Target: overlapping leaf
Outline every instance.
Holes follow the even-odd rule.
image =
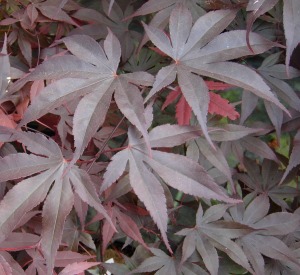
[[[288,209],[290,208],[284,198],[293,198],[299,194],[298,190],[293,187],[286,185],[289,181],[288,177],[280,187],[279,183],[283,180],[283,171],[278,170],[277,164],[273,161],[265,159],[260,167],[258,164],[246,158],[243,163],[247,170],[247,174],[241,173],[236,174],[235,178],[241,181],[249,187],[251,191],[252,196],[255,196],[257,194],[264,194],[268,196],[274,203],[278,205],[283,209]]]
[[[94,40],[87,36],[81,35],[77,35],[65,38],[63,40],[69,50],[74,56],[68,56],[53,58],[37,67],[33,73],[16,83],[13,89],[18,88],[28,81],[32,81],[40,79],[59,79],[46,87],[33,101],[20,124],[23,125],[42,116],[65,103],[81,96],[85,95],[80,101],[75,111],[73,122],[73,131],[76,150],[74,154],[73,163],[78,159],[93,136],[104,121],[114,92],[117,105],[124,114],[143,134],[147,140],[147,135],[146,122],[144,113],[143,100],[137,85],[151,85],[153,81],[153,77],[149,74],[145,72],[138,72],[130,74],[116,75],[121,54],[120,42],[110,31],[104,43],[104,49]]]
[[[71,169],[69,175],[63,177],[63,172],[66,167],[66,163],[57,144],[54,141],[46,139],[43,135],[23,132],[11,131],[13,139],[18,140],[23,143],[32,154],[19,153],[17,154],[12,154],[0,159],[0,181],[26,178],[14,186],[5,196],[0,205],[0,242],[4,241],[15,228],[21,218],[28,212],[45,200],[42,214],[43,218],[43,226],[41,234],[41,247],[47,263],[48,270],[48,274],[52,274],[56,254],[61,240],[63,228],[66,218],[73,206],[73,193],[71,183],[78,196],[93,207],[105,217],[110,220],[97,195],[95,188],[86,172],[75,167]],[[36,173],[40,173],[32,177],[27,177]]]
[[[209,101],[208,89],[204,81],[199,75],[210,77],[233,85],[242,87],[247,89],[259,96],[273,103],[282,109],[287,111],[270,90],[270,89],[256,72],[242,65],[227,61],[249,55],[261,53],[277,45],[254,33],[250,34],[250,44],[253,51],[248,48],[246,40],[246,32],[241,30],[221,33],[235,17],[235,11],[227,10],[220,10],[208,13],[198,19],[192,27],[191,13],[182,5],[178,5],[172,11],[169,23],[170,35],[170,40],[164,32],[157,28],[150,26],[144,25],[147,34],[153,43],[162,51],[173,59],[174,63],[161,69],[158,73],[152,88],[146,99],[147,100],[160,90],[173,82],[177,76],[179,85],[185,98],[195,114],[198,120],[204,135],[213,147],[213,145],[207,131],[206,119]],[[186,25],[180,22],[188,22]]]
[[[129,143],[128,148],[116,154],[107,168],[101,190],[105,190],[120,177],[120,173],[124,171],[128,161],[129,163],[129,171],[130,183],[135,193],[144,204],[161,232],[164,241],[170,250],[166,234],[167,228],[167,216],[166,199],[163,188],[153,172],[148,168],[150,167],[170,186],[188,194],[209,199],[216,199],[222,201],[234,203],[237,201],[228,197],[206,172],[200,165],[183,156],[163,152],[156,150],[152,150],[152,159],[146,153],[145,141],[140,139],[136,132],[131,130],[129,137]],[[174,125],[167,125],[154,128],[149,134],[150,143],[152,147],[172,147],[183,143],[196,137],[201,132],[193,127],[184,126],[182,127]],[[116,166],[119,170],[119,174],[115,175]]]
[[[181,97],[176,105],[176,118],[179,125],[189,125],[190,123],[192,109],[188,104],[186,100],[182,95],[181,89],[177,86],[174,90],[172,90],[166,98],[166,100],[162,106],[162,110],[172,103],[179,97]],[[209,101],[208,112],[211,114],[217,114],[222,116],[227,117],[233,120],[237,119],[239,116],[239,114],[229,102],[228,100],[224,99],[219,95],[213,92],[209,92]],[[205,81],[210,91],[211,90],[221,90],[230,87],[230,85],[211,81]]]
[[[263,194],[254,199],[246,208],[242,205],[232,207],[230,210],[231,215],[234,221],[244,224],[256,229],[255,231],[248,235],[241,237],[238,241],[244,251],[247,255],[249,260],[253,267],[255,274],[261,275],[266,274],[264,259],[262,255],[287,263],[291,262],[295,267],[294,272],[298,273],[300,269],[300,264],[293,253],[285,244],[285,243],[275,236],[285,235],[295,231],[298,227],[300,222],[299,218],[296,214],[288,213],[274,213],[267,216],[270,206],[268,197]]]
[[[140,40],[141,34],[134,29],[130,28],[131,20],[124,21],[124,18],[127,17],[133,13],[133,8],[130,2],[126,2],[120,3],[120,1],[117,1],[111,6],[112,1],[105,0],[101,1],[102,10],[101,8],[102,13],[99,12],[93,9],[81,9],[72,15],[78,19],[89,22],[88,24],[80,27],[71,31],[68,35],[81,34],[87,34],[96,39],[103,38],[107,35],[107,27],[110,28],[120,41],[122,41],[121,45],[122,51],[122,60],[125,61],[131,56],[135,48],[135,43]],[[89,24],[92,22],[94,24]]]
[[[210,274],[218,274],[219,264],[219,258],[216,248],[224,252],[233,260],[251,272],[252,271],[247,258],[241,248],[231,239],[236,239],[251,233],[253,229],[240,223],[222,221],[218,221],[225,213],[229,206],[220,204],[210,207],[203,216],[203,209],[200,203],[196,217],[196,224],[195,228],[189,229],[183,229],[175,234],[186,236],[183,243],[182,262],[186,261],[191,256],[195,249],[199,252],[207,269],[209,270]]]

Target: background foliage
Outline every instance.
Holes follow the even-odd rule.
[[[44,1],[9,0],[1,2],[0,19],[0,274],[104,274],[108,272],[115,274],[300,274],[299,212],[300,116],[299,81],[300,1],[296,0],[159,0],[110,0],[93,1],[49,0]],[[115,263],[104,263],[108,258],[114,258]]]

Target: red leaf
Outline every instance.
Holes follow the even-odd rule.
[[[170,92],[166,98],[166,99],[161,109],[163,110],[177,99],[180,94],[181,96],[181,91],[179,86],[178,85],[175,89]]]
[[[233,87],[232,85],[225,83],[221,82],[209,81],[205,81],[206,84],[210,91],[211,90],[223,90]]]
[[[179,125],[188,125],[190,124],[191,114],[191,108],[188,104],[184,97],[181,97],[179,101],[176,106],[176,118],[178,122]]]
[[[230,104],[228,100],[224,99],[219,95],[212,92],[209,92],[210,97],[209,110],[208,110],[210,114],[214,114],[215,113],[225,117],[227,117],[232,120],[239,118],[240,114],[236,111],[235,110],[233,106],[231,105]]]

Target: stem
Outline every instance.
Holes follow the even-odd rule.
[[[123,116],[121,120],[119,122],[115,127],[106,140],[99,151],[95,156],[95,157],[90,166],[87,170],[87,174],[88,173],[96,161],[103,152],[108,142],[112,137],[115,132],[119,127],[122,123],[124,121],[125,117]]]

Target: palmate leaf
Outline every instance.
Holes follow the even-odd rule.
[[[106,218],[111,222],[111,227],[114,231],[114,226],[102,205],[98,197],[94,186],[86,172],[76,167],[72,167],[69,174],[63,176],[67,163],[63,158],[62,154],[57,144],[53,141],[46,138],[40,134],[21,132],[10,130],[11,134],[13,135],[12,140],[17,140],[25,145],[31,154],[20,153],[16,154],[12,154],[0,159],[1,168],[0,177],[0,181],[26,178],[15,185],[4,197],[0,204],[0,242],[4,241],[16,227],[25,214],[45,200],[42,213],[41,247],[47,264],[47,274],[52,274],[57,250],[60,244],[65,221],[74,204],[74,197],[72,187],[81,199],[93,207]],[[27,177],[37,173],[35,176]]]
[[[121,45],[122,51],[122,61],[125,62],[132,54],[135,48],[136,44],[140,39],[141,35],[135,28],[131,28],[132,20],[124,20],[125,17],[127,17],[133,13],[133,5],[129,2],[120,1],[116,1],[112,7],[108,0],[102,0],[100,6],[100,13],[94,9],[82,8],[75,12],[72,16],[82,21],[88,22],[88,24],[84,25],[72,30],[68,35],[71,36],[75,34],[85,34],[90,36],[96,39],[101,39],[106,37],[107,33],[107,26],[117,36],[120,41],[122,41]]]
[[[129,163],[129,173],[130,183],[135,193],[144,204],[161,232],[163,239],[169,250],[170,250],[166,234],[167,228],[167,217],[166,199],[163,188],[157,178],[156,174],[164,180],[168,185],[185,193],[192,195],[209,199],[215,199],[235,204],[237,200],[229,198],[200,165],[183,156],[163,152],[156,150],[152,150],[152,157],[148,157],[145,140],[139,139],[139,135],[132,128],[129,132],[129,144],[126,149],[116,154],[108,166],[101,189],[103,191],[112,185],[118,178],[121,172],[116,175],[114,172],[118,168],[124,171],[128,161]],[[149,134],[149,139],[152,147],[172,147],[181,144],[198,136],[201,131],[194,127],[189,126],[167,125],[155,127]],[[155,175],[149,168],[153,168]]]
[[[256,163],[252,160],[245,158],[243,163],[247,171],[247,174],[241,173],[235,174],[234,178],[239,180],[248,186],[251,192],[252,196],[255,196],[257,194],[264,194],[268,196],[274,203],[278,205],[283,209],[290,209],[290,208],[285,199],[288,198],[293,198],[299,195],[299,191],[295,188],[287,185],[291,181],[288,177],[284,182],[284,184],[279,184],[283,176],[284,172],[278,169],[278,164],[273,161],[265,159],[261,166]]]
[[[227,32],[220,34],[233,19],[235,15],[235,11],[225,10],[220,10],[216,12],[210,12],[197,20],[192,28],[191,23],[191,15],[187,8],[182,5],[177,5],[172,11],[169,22],[170,38],[160,29],[150,26],[144,25],[145,30],[151,41],[162,51],[171,57],[175,63],[161,69],[158,73],[152,89],[146,98],[146,101],[160,90],[173,82],[177,75],[179,85],[183,94],[196,116],[198,120],[204,135],[213,148],[211,140],[208,134],[206,123],[209,100],[208,89],[200,75],[211,77],[230,84],[244,88],[273,103],[288,113],[285,107],[281,104],[258,74],[245,66],[227,61],[244,56],[262,53],[273,47],[278,45],[270,41],[255,33],[251,33],[249,39],[253,52],[248,48],[246,40],[246,31],[239,30]],[[212,22],[210,28],[207,27],[207,22]],[[182,24],[179,22],[190,22],[187,24]]]
[[[296,214],[290,213],[274,213],[267,215],[270,207],[269,200],[265,194],[261,195],[256,197],[245,208],[245,205],[233,206],[230,210],[231,218],[235,221],[249,226],[257,230],[248,235],[241,237],[238,241],[247,256],[255,271],[255,274],[261,275],[265,274],[265,262],[262,254],[273,259],[281,261],[284,263],[292,263],[295,269],[292,271],[298,273],[300,269],[300,265],[291,249],[288,248],[285,243],[275,236],[286,235],[297,230],[300,221]]]
[[[183,243],[182,250],[182,262],[185,262],[192,254],[196,249],[200,254],[208,271],[209,270],[210,274],[218,274],[219,264],[219,259],[217,249],[224,252],[233,260],[251,272],[252,270],[245,255],[242,250],[232,239],[237,239],[252,232],[253,229],[240,223],[222,221],[218,220],[223,217],[229,205],[223,205],[221,204],[213,206],[207,209],[203,216],[203,209],[200,203],[196,217],[196,224],[195,228],[189,229],[185,228],[175,234],[186,236]]]
[[[20,123],[21,126],[44,115],[58,107],[76,98],[84,96],[80,101],[75,111],[73,122],[73,131],[76,150],[73,157],[72,164],[78,159],[93,136],[104,121],[114,92],[117,105],[131,123],[135,125],[147,140],[147,130],[142,97],[139,90],[136,85],[143,85],[148,86],[153,84],[153,76],[145,72],[139,72],[121,75],[117,75],[117,71],[121,54],[121,49],[119,41],[110,30],[104,42],[103,48],[93,38],[83,35],[76,35],[62,39],[68,49],[74,56],[66,56],[50,59],[39,66],[29,75],[15,84],[11,91],[18,89],[28,81],[33,81],[41,79],[52,79],[57,80],[41,91],[40,95],[35,97]]]
[[[152,252],[153,256],[148,258],[141,263],[138,267],[131,272],[132,274],[150,272],[158,270],[155,274],[160,275],[164,274],[185,275],[193,275],[200,274],[207,275],[207,272],[198,265],[188,262],[181,263],[180,258],[181,254],[179,249],[177,249],[176,254],[171,257],[166,254],[162,250],[155,248],[150,248],[151,253]]]

